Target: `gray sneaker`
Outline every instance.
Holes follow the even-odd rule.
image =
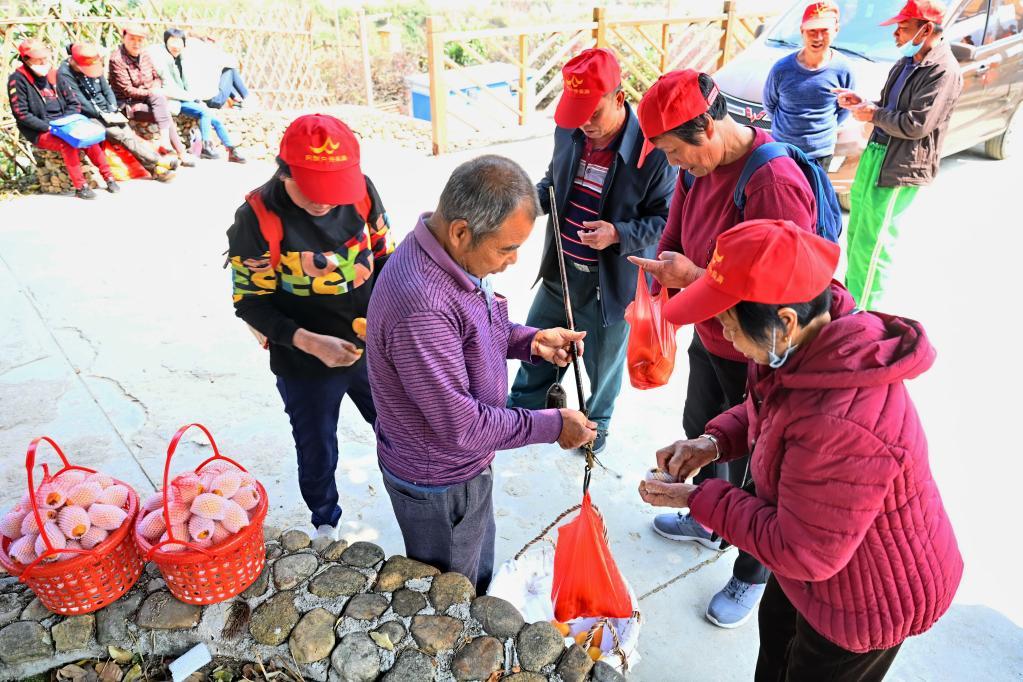
[[[715,537],[687,513],[679,512],[660,514],[656,516],[653,522],[653,529],[660,535],[671,540],[687,542],[695,542],[710,549],[717,550],[721,549],[721,539]]]
[[[723,589],[713,596],[706,613],[707,620],[719,627],[729,629],[738,628],[750,619],[765,590],[766,584],[751,584],[732,577]]]

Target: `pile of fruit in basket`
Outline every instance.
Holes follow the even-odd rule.
[[[217,459],[208,463],[197,472],[187,472],[179,475],[171,481],[166,492],[158,490],[143,503],[137,529],[140,536],[153,545],[170,542],[159,547],[159,551],[174,552],[186,549],[185,543],[204,548],[220,544],[250,524],[260,500],[259,486],[253,476],[223,459]]]
[[[19,503],[0,519],[0,533],[10,539],[8,554],[13,561],[27,566],[47,552],[44,535],[52,548],[59,551],[44,558],[45,562],[66,560],[78,556],[77,552],[62,550],[92,550],[105,541],[111,533],[126,522],[130,488],[101,473],[91,473],[78,469],[68,469],[57,476],[45,478],[36,492],[35,500],[39,513],[38,519],[33,511],[31,496],[27,491]]]

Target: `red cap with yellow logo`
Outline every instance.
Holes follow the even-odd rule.
[[[839,23],[840,11],[838,6],[829,0],[825,0],[821,2],[815,2],[809,5],[805,8],[801,23],[801,30],[808,30],[832,28],[837,29]]]
[[[74,44],[71,49],[71,59],[80,71],[86,76],[92,78],[97,78],[102,75],[104,70],[103,65],[103,60],[98,48],[94,45],[88,44]]]
[[[945,5],[935,0],[908,0],[905,5],[897,15],[881,23],[881,26],[893,25],[908,20],[915,20],[925,22],[931,22],[942,25],[946,11]]]
[[[719,94],[718,88],[715,84],[707,96],[703,95],[699,82],[700,72],[690,69],[673,71],[663,74],[643,96],[637,108],[637,116],[645,140],[636,166],[642,167],[646,157],[656,147],[650,140],[691,120],[707,112]]]
[[[564,89],[555,111],[554,118],[557,125],[563,128],[578,128],[587,122],[595,111],[602,97],[617,88],[621,82],[621,71],[619,63],[611,50],[603,48],[591,48],[584,51],[566,63],[562,70],[564,82]]]
[[[832,279],[839,260],[840,249],[838,245],[799,227],[790,221],[776,220],[751,220],[735,226],[718,236],[715,250],[704,276],[670,299],[663,311],[665,319],[676,325],[699,323],[728,310],[743,301],[776,305],[807,302],[813,299],[827,288]]]
[[[357,138],[343,122],[332,116],[320,114],[308,114],[295,119],[288,127],[282,137],[279,156],[282,161],[288,165],[291,175],[304,195],[316,203],[334,205],[346,205],[358,203],[366,194],[366,183],[360,167],[360,148]]]

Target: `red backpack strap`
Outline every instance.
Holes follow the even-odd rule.
[[[356,202],[355,207],[357,212],[364,222],[368,224],[373,205],[372,199],[368,191],[367,191],[363,198]]]
[[[261,234],[268,243],[271,267],[276,270],[279,264],[281,256],[281,244],[283,237],[283,225],[279,216],[267,208],[262,198],[260,188],[246,195],[246,202],[252,207],[258,222]]]

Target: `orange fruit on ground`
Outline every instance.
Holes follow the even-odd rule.
[[[574,636],[575,642],[581,646],[584,644],[587,636],[587,631],[583,631],[578,633]]]
[[[556,621],[551,621],[555,628],[560,632],[563,637],[566,637],[570,635],[570,626],[564,623],[559,622],[555,620]]]
[[[356,335],[360,337],[365,337],[367,329],[367,321],[365,317],[360,317],[354,319],[352,323],[352,328]]]
[[[590,658],[594,661],[599,660],[602,656],[602,652],[600,648],[595,646],[591,646],[587,652]]]

